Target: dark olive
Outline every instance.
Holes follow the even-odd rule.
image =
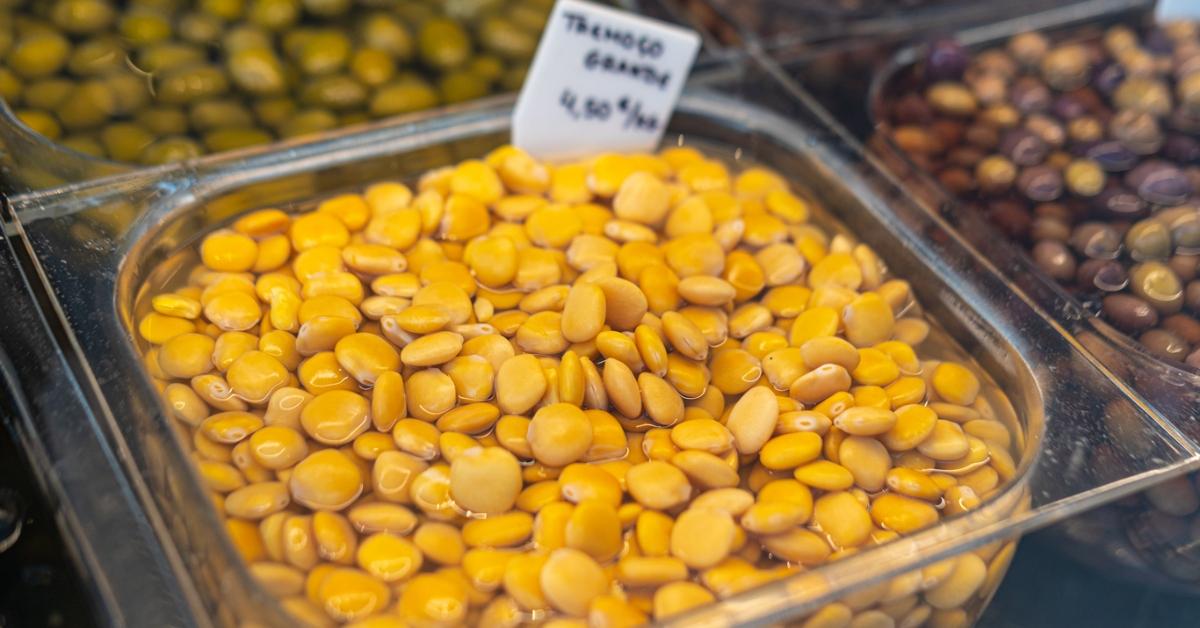
[[[1032,201],[1039,202],[1055,200],[1061,196],[1064,187],[1062,175],[1059,171],[1047,166],[1032,166],[1023,169],[1017,177],[1016,185],[1019,191]]]
[[[1102,310],[1107,319],[1111,321],[1125,332],[1135,333],[1154,327],[1158,322],[1158,313],[1149,303],[1133,295],[1119,293],[1105,296],[1102,302]]]
[[[898,124],[924,124],[930,122],[933,116],[933,111],[925,99],[915,93],[906,93],[895,102],[891,109],[891,115]]]
[[[1032,77],[1022,77],[1015,81],[1009,92],[1009,100],[1016,109],[1023,113],[1041,112],[1047,110],[1052,102],[1052,94],[1048,87],[1040,81]]]
[[[960,43],[952,39],[942,38],[929,43],[925,51],[924,70],[928,79],[933,81],[950,80],[957,80],[961,78],[970,61],[970,55],[967,49]]]
[[[997,226],[1010,237],[1018,239],[1025,239],[1031,229],[1032,217],[1023,203],[1006,198],[990,202],[987,211],[988,218]]]
[[[1122,290],[1128,286],[1128,275],[1124,266],[1119,261],[1100,259],[1088,259],[1080,264],[1076,277],[1076,281],[1084,290],[1098,289],[1104,292],[1116,292]]]
[[[1080,254],[1091,259],[1112,259],[1117,257],[1121,250],[1121,239],[1116,230],[1111,225],[1101,222],[1085,222],[1076,226],[1069,237],[1070,245]]]
[[[1032,255],[1039,268],[1055,279],[1061,281],[1067,281],[1075,277],[1076,265],[1074,256],[1062,242],[1054,240],[1042,240],[1035,244],[1032,251]]]
[[[1071,234],[1071,227],[1067,222],[1057,218],[1040,216],[1034,218],[1031,227],[1030,235],[1035,241],[1044,240],[1067,241]]]
[[[972,146],[966,145],[961,145],[948,152],[946,159],[948,164],[962,168],[972,169],[986,156],[984,152]]]
[[[1194,313],[1200,315],[1200,280],[1192,280],[1186,284],[1184,294],[1184,300],[1186,307]]]
[[[1145,214],[1148,209],[1146,203],[1138,195],[1127,188],[1110,182],[1108,187],[1091,200],[1091,205],[1106,217],[1121,219],[1135,219]]]
[[[1177,133],[1172,133],[1167,136],[1163,148],[1163,155],[1167,158],[1173,161],[1185,163],[1195,163],[1200,162],[1200,142],[1189,136]]]
[[[1190,350],[1188,343],[1174,333],[1164,329],[1158,328],[1149,330],[1140,336],[1139,340],[1152,354],[1164,359],[1182,361],[1187,355]]]
[[[1185,360],[1185,363],[1189,366],[1196,369],[1200,369],[1200,348],[1196,348],[1193,352],[1189,354]]]
[[[1107,63],[1098,69],[1095,73],[1092,81],[1092,85],[1103,94],[1111,95],[1116,89],[1126,78],[1126,73],[1123,67],[1117,63]]]
[[[1052,113],[1058,118],[1069,121],[1070,120],[1086,114],[1088,110],[1083,101],[1072,93],[1067,93],[1059,96],[1054,102],[1051,108]]]
[[[1161,327],[1172,332],[1191,345],[1195,345],[1200,344],[1200,321],[1189,315],[1180,313],[1167,316],[1162,320]]]
[[[955,195],[963,195],[975,189],[976,185],[976,180],[967,169],[959,167],[951,167],[940,171],[937,175],[937,179],[942,186]]]
[[[1135,189],[1140,197],[1153,204],[1170,205],[1182,203],[1194,192],[1191,183],[1182,171],[1169,162],[1162,160],[1151,160],[1141,164],[1129,172],[1125,177],[1126,184]]]
[[[1041,137],[1026,128],[1015,128],[1005,132],[1000,141],[999,150],[1006,155],[1016,166],[1032,166],[1041,163],[1045,158],[1050,148]]]
[[[995,127],[989,124],[978,123],[968,126],[964,132],[964,138],[966,142],[973,146],[983,150],[990,150],[998,146],[1000,134],[999,130]]]
[[[1132,168],[1137,164],[1138,156],[1118,141],[1103,141],[1093,145],[1085,152],[1085,156],[1099,164],[1106,172],[1123,172]]]
[[[1200,255],[1190,254],[1177,254],[1172,256],[1167,260],[1167,264],[1178,277],[1184,282],[1189,282],[1196,278],[1200,272]]]

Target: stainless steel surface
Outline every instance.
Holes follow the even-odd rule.
[[[729,160],[761,163],[781,171],[880,254],[897,276],[908,278],[924,307],[991,375],[1008,394],[1027,434],[1017,481],[980,509],[903,539],[725,601],[682,620],[766,621],[795,617],[832,598],[937,559],[1054,522],[1200,465],[1196,446],[1112,379],[1051,320],[1016,293],[995,269],[861,159],[861,154],[821,126],[818,114],[774,84],[772,76],[751,63],[711,78],[685,95],[671,123],[667,142],[697,143]],[[425,170],[482,153],[507,139],[511,102],[493,101],[438,118],[410,118],[282,150],[213,157],[182,166],[23,195],[13,199],[18,237],[36,264],[30,273],[51,298],[52,315],[63,325],[62,346],[82,387],[95,394],[93,410],[107,419],[131,469],[154,498],[146,505],[202,601],[203,611],[221,625],[248,620],[281,622],[280,608],[258,588],[218,526],[218,520],[139,361],[132,339],[137,296],[144,280],[165,281],[184,259],[177,254],[207,230],[248,209],[273,205],[286,207],[383,178],[410,178]],[[1108,444],[1116,453],[1107,467],[1086,465],[1090,451],[1110,440],[1103,415],[1122,420],[1135,437]]]

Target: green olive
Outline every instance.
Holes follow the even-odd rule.
[[[383,86],[376,91],[370,102],[370,114],[376,117],[382,117],[412,112],[430,108],[438,105],[438,96],[435,90],[425,82],[418,79],[397,80]]]
[[[304,9],[310,14],[321,17],[333,17],[343,15],[351,8],[351,0],[303,0]]]
[[[252,0],[246,15],[248,21],[254,24],[273,31],[279,31],[290,27],[298,21],[301,10],[298,0]]]
[[[204,63],[208,56],[204,49],[194,44],[170,41],[152,45],[142,48],[137,55],[138,68],[145,72],[154,73],[166,72],[177,68]]]
[[[446,104],[451,104],[476,99],[486,95],[489,87],[488,81],[466,70],[456,70],[444,74],[439,81],[439,90],[442,102]]]
[[[247,49],[270,49],[273,45],[273,38],[270,33],[256,26],[242,24],[232,28],[222,37],[221,49],[226,55]]]
[[[230,54],[226,66],[233,83],[243,91],[256,95],[267,95],[280,93],[287,89],[287,80],[283,63],[271,48],[246,48]]]
[[[476,75],[484,79],[490,84],[498,80],[504,74],[504,64],[500,59],[493,55],[487,54],[480,54],[471,59],[466,68]]]
[[[243,0],[199,0],[199,10],[214,16],[228,22],[238,19],[242,14],[244,7]]]
[[[367,98],[367,90],[362,84],[347,75],[338,74],[315,78],[309,81],[300,94],[300,100],[307,105],[324,107],[336,110],[347,110],[361,106]]]
[[[115,98],[115,108],[113,112],[116,115],[130,115],[146,106],[150,100],[151,94],[147,76],[126,72],[107,76],[103,80],[108,83],[109,87]]]
[[[219,68],[211,65],[194,65],[172,70],[164,74],[160,79],[157,91],[159,101],[169,104],[183,104],[197,99],[218,96],[225,93],[230,87],[225,73]]]
[[[361,22],[359,38],[364,48],[380,50],[401,61],[405,61],[411,58],[413,53],[413,41],[409,31],[404,24],[390,15],[381,13],[376,13],[368,16]]]
[[[4,67],[0,67],[0,97],[5,101],[11,105],[17,103],[21,97],[22,93],[22,85],[20,79],[10,70]]]
[[[52,8],[50,13],[52,21],[63,30],[75,35],[95,33],[108,28],[114,20],[116,13],[110,3],[104,0],[58,0]]]
[[[249,128],[228,127],[214,130],[204,134],[203,139],[204,144],[211,152],[219,152],[268,143],[273,141],[273,137],[265,131],[255,128]]]
[[[528,65],[517,65],[506,70],[500,80],[500,88],[505,91],[516,91],[520,89],[524,82],[529,69]]]
[[[368,122],[370,121],[370,117],[367,113],[360,111],[351,112],[342,114],[338,119],[337,126],[349,126]]]
[[[11,50],[14,40],[14,32],[10,23],[5,22],[4,24],[0,25],[0,58],[3,58]]]
[[[126,67],[127,52],[124,46],[118,38],[108,35],[101,35],[94,38],[84,41],[75,47],[70,56],[67,63],[67,70],[74,75],[84,77],[97,76],[109,73]]]
[[[59,138],[62,133],[62,127],[52,114],[44,111],[33,109],[22,109],[15,112],[17,118],[34,132],[52,140]]]
[[[120,21],[119,30],[121,35],[135,46],[146,45],[164,41],[170,38],[172,33],[171,22],[167,16],[157,11],[142,9],[134,9],[125,14]]]
[[[95,137],[88,135],[73,135],[58,140],[58,143],[68,148],[93,157],[102,158],[106,157],[106,153],[103,146]]]
[[[366,48],[356,51],[350,62],[350,69],[355,78],[364,84],[373,87],[384,84],[394,76],[396,72],[395,62],[389,54],[379,49]]]
[[[222,19],[209,13],[191,12],[180,16],[178,23],[178,31],[181,38],[191,43],[206,44],[216,41],[224,30],[224,24]]]
[[[531,2],[511,7],[506,16],[517,26],[538,37],[544,29],[549,17],[550,5],[534,6]]]
[[[418,44],[421,58],[424,63],[436,69],[447,69],[456,67],[466,62],[471,53],[471,43],[468,35],[461,25],[447,18],[435,18],[427,21],[419,31]]]
[[[531,59],[536,49],[538,39],[536,35],[520,28],[511,22],[501,17],[491,17],[484,20],[479,28],[479,36],[481,44],[490,51],[509,59],[524,60]]]
[[[148,130],[134,123],[124,122],[118,122],[106,126],[100,133],[100,139],[108,155],[115,160],[125,162],[136,161],[140,156],[145,148],[154,142],[155,136]]]
[[[254,117],[251,113],[242,103],[232,100],[207,100],[191,105],[188,117],[192,129],[203,132],[223,127],[251,127],[254,123]]]
[[[186,137],[175,136],[160,139],[147,146],[140,155],[138,161],[143,164],[150,165],[159,165],[181,161],[199,156],[204,151],[196,141]]]
[[[181,109],[164,106],[148,107],[140,111],[134,116],[135,121],[158,136],[185,134],[188,129],[188,117]]]
[[[23,99],[24,104],[31,108],[45,110],[52,110],[59,106],[73,90],[74,86],[72,81],[60,78],[50,78],[31,82],[24,88]]]
[[[296,113],[279,127],[279,132],[282,137],[289,138],[321,132],[335,128],[339,122],[336,115],[326,109],[308,109]]]
[[[117,99],[108,84],[101,80],[87,80],[75,86],[71,93],[55,110],[57,117],[66,128],[74,130],[86,129],[101,125],[113,114],[117,107]]]
[[[60,71],[65,64],[71,52],[71,44],[62,36],[53,32],[37,31],[19,38],[7,58],[7,66],[24,78],[40,78],[52,75]]]
[[[309,75],[317,75],[334,73],[343,68],[347,62],[350,54],[351,43],[346,34],[332,30],[325,30],[315,32],[305,40],[296,57],[296,61],[302,72]]]
[[[255,103],[253,107],[256,116],[261,123],[271,128],[278,129],[290,119],[296,110],[297,104],[289,97],[277,97],[261,100]]]

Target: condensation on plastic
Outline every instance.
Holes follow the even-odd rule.
[[[671,121],[666,142],[695,144],[727,160],[759,163],[780,171],[873,249],[898,276],[908,278],[925,310],[985,369],[1010,398],[1026,436],[1016,479],[979,509],[891,543],[727,599],[678,621],[755,622],[800,617],[832,600],[932,562],[1022,534],[1124,496],[1200,465],[1200,454],[1192,442],[1152,412],[1064,333],[1063,328],[1018,294],[994,268],[871,165],[806,103],[805,95],[753,61],[708,74],[688,89]],[[270,205],[285,206],[386,178],[411,179],[423,171],[479,155],[507,140],[512,101],[502,100],[464,107],[444,116],[415,116],[377,124],[361,132],[332,134],[316,142],[207,158],[189,164],[23,195],[12,200],[17,239],[32,262],[31,277],[50,298],[47,313],[64,327],[61,352],[72,357],[74,377],[100,400],[92,409],[117,428],[115,435],[133,472],[154,498],[148,503],[165,544],[180,558],[181,578],[197,592],[205,612],[218,624],[282,622],[281,608],[254,582],[219,526],[219,520],[131,343],[137,294],[147,277],[165,278],[178,268],[179,252],[205,232],[246,210]],[[1090,452],[1105,445],[1114,453],[1106,466],[1089,465]],[[1104,417],[1121,422],[1127,431],[1115,439]],[[82,420],[72,417],[42,416],[43,422]],[[119,572],[95,576],[119,579]]]
[[[1200,372],[1153,356],[1137,342],[1091,313],[1059,283],[1045,275],[1022,247],[1001,234],[979,212],[968,210],[890,140],[889,126],[882,114],[893,84],[921,58],[921,46],[900,50],[873,78],[868,104],[875,131],[869,142],[875,154],[918,202],[952,223],[954,228],[1052,317],[1116,376],[1196,443],[1200,443]],[[1200,554],[1194,549],[1200,514],[1174,516],[1154,507],[1154,499],[1129,500],[1097,515],[1103,526],[1089,521],[1070,522],[1059,530],[1078,543],[1068,549],[1088,563],[1119,568],[1110,570],[1127,578],[1192,593],[1200,592]],[[1014,34],[1035,30],[1045,32],[1059,41],[1099,35],[1103,26],[1118,23],[1141,23],[1148,15],[1147,9],[1138,2],[1103,0],[1072,6],[955,33],[955,39],[977,50],[1001,45]],[[1128,425],[1110,416],[1108,429],[1114,438],[1129,438]],[[1091,454],[1094,465],[1106,465],[1109,451],[1102,447]]]

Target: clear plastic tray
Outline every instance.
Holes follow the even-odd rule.
[[[773,73],[750,63],[730,67],[698,80],[685,94],[671,122],[666,142],[697,143],[729,160],[747,159],[780,170],[878,253],[897,276],[909,278],[924,308],[990,375],[1009,396],[1026,436],[1016,479],[983,507],[902,539],[700,609],[676,623],[777,621],[803,616],[836,599],[943,558],[978,549],[994,557],[1000,542],[1126,495],[1200,465],[1196,446],[1115,381],[1053,322],[1021,296],[988,264],[862,159],[861,153],[826,128],[798,93],[778,84]],[[44,297],[43,312],[60,334],[56,348],[70,366],[69,375],[89,396],[90,415],[39,414],[32,419],[51,433],[82,422],[112,426],[110,440],[166,552],[179,558],[171,567],[188,599],[196,599],[200,623],[283,622],[279,606],[255,583],[218,525],[218,520],[131,342],[138,289],[205,231],[250,208],[298,202],[384,178],[408,177],[434,167],[478,155],[507,140],[512,102],[492,102],[442,116],[401,119],[284,150],[260,150],[19,196],[10,201],[15,248],[34,293]],[[1114,453],[1110,465],[1085,465],[1090,451],[1103,445]],[[1128,427],[1127,438],[1111,439],[1104,416]],[[71,477],[73,493],[86,496],[88,479]],[[105,540],[86,526],[79,532],[96,545]],[[120,578],[121,572],[103,571],[97,580]],[[51,457],[46,472],[53,476],[58,457]]]
[[[945,217],[981,253],[1064,326],[1107,367],[1192,439],[1200,440],[1200,372],[1181,364],[1156,358],[1134,340],[1091,313],[1068,290],[1041,271],[1023,247],[998,232],[981,213],[966,208],[890,140],[889,127],[881,114],[894,84],[902,79],[920,57],[920,47],[902,50],[875,76],[868,99],[876,134],[869,141],[875,153],[918,201]],[[1075,521],[1062,529],[1070,537],[1101,549],[1097,552],[1077,552],[1084,560],[1097,564],[1117,563],[1126,576],[1156,582],[1168,588],[1179,588],[1181,581],[1192,593],[1200,591],[1200,559],[1189,547],[1196,538],[1155,505],[1177,500],[1164,485],[1142,499],[1129,500],[1100,515],[1099,521]],[[1014,34],[1034,30],[1048,33],[1057,40],[1099,36],[1104,26],[1115,23],[1136,24],[1149,18],[1148,12],[1128,3],[1092,2],[956,33],[956,39],[979,50],[1000,45]],[[1109,426],[1115,436],[1122,434],[1123,427],[1117,422]],[[1095,451],[1096,464],[1104,464],[1105,451]]]

